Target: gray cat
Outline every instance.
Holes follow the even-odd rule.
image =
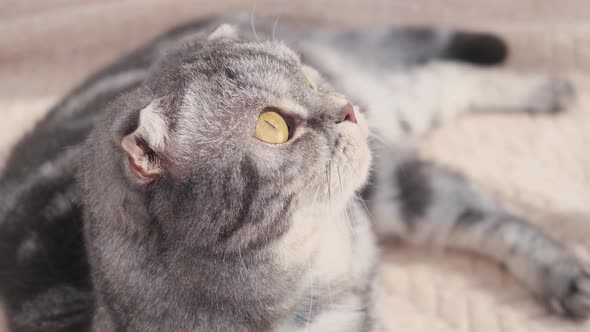
[[[324,30],[259,23],[252,30],[248,19],[227,17],[197,22],[170,32],[98,73],[62,101],[15,148],[0,182],[0,285],[13,331],[382,331],[374,310],[375,278],[378,259],[375,234],[412,243],[466,249],[494,259],[503,264],[557,314],[579,318],[590,314],[590,276],[573,254],[531,224],[501,207],[492,197],[455,172],[420,159],[404,141],[408,137],[425,134],[436,125],[467,111],[506,110],[552,113],[562,109],[573,96],[569,84],[541,76],[516,74],[486,67],[503,61],[507,51],[502,41],[492,35],[427,29]]]

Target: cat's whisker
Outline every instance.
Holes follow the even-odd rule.
[[[243,258],[241,250],[242,249],[238,249],[238,253],[240,260],[240,262],[244,270],[247,270],[244,259]]]
[[[396,151],[395,145],[390,141],[388,143],[388,140],[381,135],[377,130],[370,130],[368,139],[370,140],[372,139],[377,141],[383,145],[381,146],[383,146],[390,151],[395,153]]]
[[[347,204],[344,209],[344,220],[348,227],[350,233],[352,233],[353,229],[352,224],[350,221],[350,217],[348,211],[348,204]]]
[[[272,34],[272,40],[275,41],[275,34],[277,25],[280,18],[280,14],[275,20],[273,25]]]
[[[378,141],[383,144],[388,146],[390,144],[386,143],[386,139],[381,136],[376,130],[372,130],[370,131],[369,132],[369,139],[374,139]]]
[[[345,208],[346,217],[346,221],[348,225],[350,231],[352,232],[352,225],[350,221],[350,218],[347,212],[346,212],[347,210]],[[342,185],[340,171],[338,167],[338,175],[340,187],[341,193],[342,195],[344,192],[344,190]]]
[[[247,268],[245,262],[243,258],[241,249],[238,249],[238,253],[240,260],[240,262],[244,270],[247,270]],[[244,273],[244,274],[240,273],[240,279],[245,274],[246,278],[244,278],[245,280],[243,281],[248,282],[251,281],[247,279],[251,279],[250,278],[248,273]],[[257,297],[254,298],[260,303],[263,304],[263,302],[261,298]],[[247,271],[243,271],[245,272]]]
[[[359,193],[355,193],[354,198],[360,201],[362,204],[368,216],[372,218],[373,217],[368,208],[366,204],[364,199],[357,194]]]
[[[256,3],[254,3],[251,13],[251,28],[255,38],[258,39],[259,39],[257,35],[256,29],[255,26],[255,17]]]
[[[313,200],[312,201],[314,205],[315,203],[316,201],[317,203],[317,199],[320,194],[320,190],[321,191],[323,190],[322,186],[318,185],[317,187],[316,185],[316,188]]]
[[[347,152],[342,151],[343,156],[345,157],[348,163],[348,164],[351,168],[356,174],[356,175],[360,177],[360,174],[353,165],[346,153]]]
[[[333,206],[332,196],[331,189],[331,161],[328,161],[328,164],[326,170],[326,176],[328,195],[331,209]]]
[[[310,262],[310,295],[309,293],[310,299],[309,310],[306,324],[305,329],[306,332],[309,330],[309,325],[311,321],[313,309],[313,298],[314,294],[313,277],[313,272],[311,266],[311,260]]]
[[[343,188],[341,179],[340,168],[338,165],[337,170],[338,177],[340,189],[340,193],[343,194],[344,191]]]

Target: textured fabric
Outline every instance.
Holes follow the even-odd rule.
[[[583,259],[590,263],[590,92],[590,7],[588,0],[554,1],[485,1],[451,0],[398,1],[380,0],[281,1],[261,0],[254,2],[200,0],[172,1],[139,0],[119,1],[97,1],[89,5],[81,0],[59,0],[39,2],[0,0],[0,111],[3,118],[0,122],[0,160],[4,161],[11,146],[48,108],[89,73],[168,27],[188,19],[227,10],[255,10],[256,15],[280,15],[280,21],[296,18],[327,25],[368,25],[438,23],[496,31],[509,40],[511,48],[510,66],[520,70],[544,71],[568,77],[574,82],[579,95],[578,102],[568,112],[554,116],[540,116],[495,114],[465,116],[442,127],[417,144],[423,147],[424,154],[463,171],[557,238],[565,242]],[[420,331],[589,331],[590,324],[567,322],[548,315],[517,282],[495,265],[472,255],[387,246],[383,251],[384,263],[380,279],[383,288],[380,310],[387,319],[389,331]]]

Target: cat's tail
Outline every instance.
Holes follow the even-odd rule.
[[[486,66],[499,64],[505,61],[508,56],[508,47],[505,41],[493,34],[487,33],[481,33],[460,31],[456,31],[450,35],[447,42],[443,48],[441,53],[441,57],[446,59],[455,60]]]
[[[508,47],[505,41],[493,34],[467,31],[440,27],[402,27],[397,28],[365,28],[343,29],[305,29],[303,34],[291,36],[291,39],[296,40],[305,46],[306,55],[315,58],[324,58],[327,50],[344,55],[350,60],[355,61],[366,68],[393,69],[410,65],[421,64],[435,60],[448,60],[465,62],[478,65],[489,66],[502,63],[508,57]]]

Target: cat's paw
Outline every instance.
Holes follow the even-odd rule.
[[[577,259],[571,257],[568,259],[557,263],[544,269],[542,296],[552,311],[562,316],[580,319],[590,317],[590,274]]]
[[[567,81],[559,79],[545,79],[537,88],[533,90],[531,94],[527,99],[526,106],[528,111],[532,113],[555,113],[566,109],[573,104],[575,97],[575,91],[572,85]]]

